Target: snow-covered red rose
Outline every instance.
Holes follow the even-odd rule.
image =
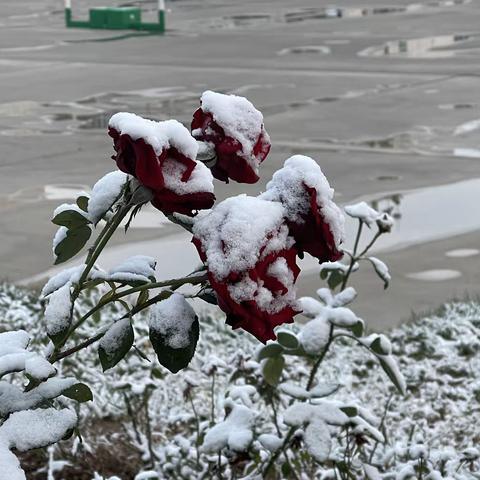
[[[120,170],[137,178],[139,182],[154,193],[152,204],[166,214],[176,212],[192,216],[196,210],[211,208],[215,200],[212,174],[204,164],[196,161],[198,146],[195,140],[184,126],[175,120],[159,122],[146,119],[131,113],[120,112],[111,117],[108,132],[113,139],[116,154],[112,157]]]
[[[234,328],[242,328],[251,333],[262,342],[275,338],[274,327],[284,323],[292,323],[294,315],[300,311],[295,298],[295,282],[300,270],[296,264],[296,251],[293,238],[289,236],[288,228],[284,220],[284,208],[280,203],[268,201],[244,195],[240,195],[228,199],[218,204],[209,212],[203,212],[196,218],[193,230],[193,242],[196,246],[203,261],[207,263],[209,280],[217,295],[219,307],[227,314],[227,323]]]
[[[300,254],[306,252],[317,258],[320,262],[335,261],[342,257],[340,246],[344,239],[344,216],[341,210],[333,201],[334,190],[332,189],[317,163],[309,157],[301,155],[295,155],[286,160],[284,167],[277,171],[267,185],[266,192],[262,194],[260,198],[281,203],[285,208],[285,218],[290,230],[290,234],[295,238],[296,248]]]
[[[215,163],[211,168],[214,177],[227,183],[230,178],[240,183],[254,183],[259,180],[258,167],[268,154],[271,146],[269,136],[264,127],[263,116],[246,98],[234,95],[226,95],[206,90],[202,95],[200,108],[195,111],[191,127],[193,136],[198,140],[207,144],[214,150],[216,157]]]

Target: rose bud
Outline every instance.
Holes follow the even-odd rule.
[[[385,212],[380,214],[376,221],[377,226],[381,234],[382,233],[390,233],[393,227],[395,222],[392,216]]]
[[[175,120],[157,122],[129,113],[122,112],[114,115],[109,122],[109,134],[113,139],[116,154],[112,157],[120,170],[135,177],[142,185],[153,191],[152,204],[167,215],[176,212],[192,216],[196,210],[212,208],[215,198],[213,191],[213,176],[206,166],[196,160],[198,145],[185,127]]]
[[[201,258],[207,264],[209,281],[217,296],[219,306],[227,315],[226,322],[234,328],[243,328],[263,342],[275,338],[274,328],[280,324],[293,322],[293,316],[301,311],[296,301],[295,282],[300,270],[296,264],[296,251],[293,246],[294,240],[289,236],[288,229],[284,222],[284,209],[281,204],[243,195],[227,199],[216,206],[209,212],[201,213],[195,220],[193,231],[193,242],[197,248]]]
[[[340,246],[344,239],[344,216],[341,210],[333,201],[333,191],[317,163],[309,157],[296,155],[287,160],[282,168],[275,173],[260,198],[281,203],[285,208],[286,216],[285,218],[290,230],[290,234],[294,237],[296,248],[301,256],[306,252],[319,259],[320,263],[339,260],[343,255]]]
[[[215,178],[227,182],[231,179],[241,183],[254,183],[259,180],[258,171],[259,165],[267,156],[271,146],[269,136],[264,127],[263,116],[246,98],[234,95],[226,95],[206,90],[202,95],[200,108],[195,111],[191,127],[193,136],[198,140],[208,145],[204,148],[212,150],[212,157],[216,157],[216,161],[207,161]]]

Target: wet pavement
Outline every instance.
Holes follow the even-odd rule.
[[[33,278],[51,268],[51,239],[55,228],[49,222],[53,207],[92,185],[99,176],[113,169],[111,142],[104,130],[111,113],[126,109],[159,120],[173,117],[187,124],[203,90],[210,89],[247,96],[262,111],[273,142],[272,152],[262,167],[260,183],[252,186],[216,184],[218,198],[245,191],[256,195],[288,156],[300,152],[317,159],[337,192],[339,204],[365,199],[396,213],[399,225],[375,254],[390,264],[393,277],[391,288],[382,294],[380,283],[368,269],[357,275],[358,311],[375,328],[394,325],[418,311],[434,308],[449,298],[479,293],[480,216],[476,210],[480,195],[480,76],[480,3],[474,0],[360,2],[304,0],[301,5],[283,0],[179,0],[167,2],[167,35],[159,36],[130,32],[65,29],[62,0],[3,0],[0,21],[0,277],[18,282]],[[154,212],[146,211],[126,237],[119,232],[106,263],[126,254],[152,252],[159,257],[159,277],[174,274],[195,258],[190,250],[174,262],[170,250],[182,252],[183,236]],[[312,261],[300,282],[301,293],[311,293],[320,285]],[[98,2],[73,0],[74,16],[80,19]],[[154,18],[156,1],[127,2],[143,7],[146,20]]]

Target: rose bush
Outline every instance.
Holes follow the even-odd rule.
[[[210,421],[200,423],[190,392],[184,396],[191,402],[196,421],[195,448],[176,436],[187,462],[177,463],[182,475],[172,478],[223,478],[223,472],[267,478],[294,478],[305,460],[312,478],[320,478],[316,473],[337,469],[342,479],[355,478],[371,462],[363,451],[345,451],[344,444],[385,441],[378,422],[356,403],[325,400],[339,388],[319,382],[317,372],[332,344],[351,339],[370,352],[401,394],[405,392],[405,383],[392,356],[386,336],[364,335],[364,322],[347,307],[356,297],[355,289],[346,287],[360,260],[369,260],[387,287],[390,277],[387,267],[379,259],[365,255],[378,236],[388,232],[392,220],[359,204],[345,211],[359,222],[357,239],[365,224],[379,227],[374,239],[361,252],[357,241],[352,251],[347,251],[349,263],[341,264],[345,216],[333,201],[333,191],[317,163],[309,157],[295,155],[286,161],[259,196],[237,195],[214,205],[213,178],[250,183],[258,181],[258,167],[271,149],[261,113],[244,97],[204,92],[199,110],[195,111],[192,134],[176,120],[158,122],[122,112],[111,117],[108,134],[113,138],[118,171],[109,173],[95,184],[90,194],[81,194],[74,204],[63,204],[55,210],[52,222],[59,226],[53,248],[56,264],[67,261],[80,252],[98,227],[99,233],[89,247],[84,262],[54,275],[43,289],[45,331],[51,341],[47,349],[48,365],[73,357],[77,353],[96,344],[99,363],[104,371],[114,368],[132,351],[143,361],[154,355],[165,369],[176,374],[189,366],[203,337],[193,298],[220,306],[230,327],[247,331],[263,343],[253,359],[239,356],[231,381],[240,380],[224,400],[225,417],[221,420],[215,410],[215,376],[223,361],[214,360],[201,368],[212,377]],[[126,229],[148,201],[191,234],[203,265],[182,278],[157,281],[155,270],[162,260],[137,254],[103,270],[98,261],[109,241],[127,217]],[[166,448],[162,455],[156,455],[147,404],[157,379],[169,373],[155,368],[156,373],[130,394],[144,397],[138,410],[125,394],[125,401],[142,457],[168,475],[177,467],[170,458],[178,450]],[[295,284],[300,273],[296,258],[306,252],[324,263],[318,271],[330,288],[318,290],[319,299],[297,299]],[[305,380],[305,385],[279,384],[288,369],[286,358],[304,358],[307,366],[290,380]],[[274,435],[267,419],[258,419],[252,403],[260,396],[273,410]],[[309,321],[306,326],[278,329],[279,325],[290,323],[302,312]],[[77,306],[94,288],[99,290],[98,300],[81,309]],[[140,433],[135,416],[141,408],[146,418],[145,440]],[[148,325],[138,326],[139,314],[148,310]],[[113,314],[106,318],[99,313],[114,306]],[[292,445],[302,449],[299,456]],[[353,465],[354,456],[362,460]],[[263,430],[257,439],[256,428]],[[195,449],[195,461],[189,458]],[[280,474],[277,463],[283,461]],[[214,458],[202,459],[204,453]]]

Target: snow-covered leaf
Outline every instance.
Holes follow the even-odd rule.
[[[79,253],[88,241],[92,232],[91,228],[87,225],[84,225],[77,228],[66,230],[66,227],[60,227],[60,232],[59,236],[56,235],[54,240],[54,246],[55,265],[62,263],[70,259]],[[59,240],[57,244],[55,240]]]
[[[134,341],[134,332],[129,318],[116,321],[107,331],[100,341],[98,352],[103,371],[105,371],[113,367],[119,363],[131,349]]]
[[[268,358],[276,357],[282,354],[284,351],[283,347],[280,344],[272,342],[273,343],[269,343],[266,345],[261,347],[257,352],[256,357],[257,361],[260,361],[265,359]]]
[[[379,277],[384,283],[384,288],[387,289],[391,280],[391,276],[389,272],[389,270],[386,264],[382,261],[375,257],[367,257],[370,262],[371,262],[373,266],[375,271]]]
[[[70,327],[71,321],[72,304],[71,295],[71,285],[69,281],[67,283],[52,293],[48,298],[48,303],[45,310],[45,320],[48,337],[57,345],[63,341]]]
[[[356,204],[345,206],[344,209],[346,214],[353,218],[356,218],[361,221],[365,223],[368,227],[372,227],[375,223],[380,214],[366,203],[362,201]]]
[[[109,173],[97,181],[92,190],[88,205],[88,212],[91,220],[94,224],[98,223],[115,203],[118,200],[124,189],[129,177],[124,173],[117,170]]]
[[[90,222],[86,215],[81,213],[77,210],[70,210],[66,209],[61,211],[56,214],[52,220],[53,223],[59,226],[63,226],[69,229],[73,229],[81,227],[88,224]]]
[[[149,337],[160,363],[173,373],[177,373],[188,365],[193,357],[199,336],[199,322],[194,310],[181,294],[175,293],[167,299],[160,302],[152,307],[150,314],[149,325]]]
[[[202,448],[203,451],[211,453],[217,452],[226,447],[236,451],[245,451],[250,444],[253,438],[253,428],[256,416],[253,410],[243,405],[235,404],[232,402],[226,404],[231,407],[231,411],[225,420],[208,430],[205,436]]]
[[[325,462],[329,456],[332,444],[330,432],[327,424],[323,421],[319,419],[315,419],[307,425],[305,432],[305,445],[310,455],[319,462]]]

